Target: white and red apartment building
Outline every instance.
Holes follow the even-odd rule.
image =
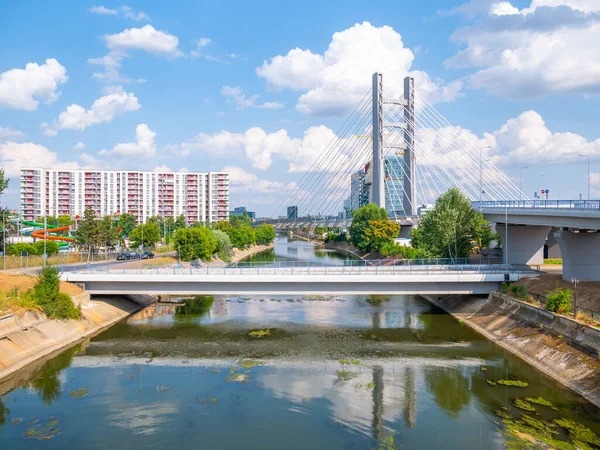
[[[91,208],[99,216],[113,215],[117,213],[129,213],[136,216],[139,223],[144,222],[151,216],[174,217],[184,214],[189,224],[196,222],[214,222],[229,219],[229,174],[224,172],[195,173],[183,172],[102,171],[84,170],[60,170],[37,168],[22,168],[21,173],[21,211],[24,220],[34,221],[43,216],[82,216],[86,209]]]

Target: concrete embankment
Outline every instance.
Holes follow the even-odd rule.
[[[492,293],[487,299],[471,296],[449,296],[437,298],[428,297],[431,302],[462,321],[484,336],[581,395],[600,408],[600,330],[576,322],[565,317],[559,316],[532,305],[498,293]]]
[[[247,257],[267,251],[273,249],[275,244],[272,243],[267,245],[254,245],[247,249],[243,250],[235,250],[234,255],[231,260],[232,263],[238,262]]]
[[[0,317],[0,380],[5,379],[24,367],[42,358],[65,349],[74,344],[101,331],[142,308],[152,303],[155,299],[151,296],[137,296],[108,298],[100,300],[90,299],[90,294],[85,292],[73,297],[74,302],[81,307],[82,319],[61,321],[48,319],[44,314],[38,311],[27,311],[23,313],[15,313]]]

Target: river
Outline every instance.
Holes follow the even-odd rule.
[[[426,299],[410,296],[217,296],[196,298],[178,306],[162,304],[145,309],[89,340],[47,361],[39,371],[22,376],[18,386],[0,385],[0,448],[5,449],[143,449],[149,448],[198,449],[406,449],[597,448],[580,442],[594,442],[600,432],[600,410],[430,304]],[[248,259],[254,261],[317,261],[342,265],[346,255],[316,248],[314,244],[278,236],[274,250]],[[532,438],[549,442],[548,446],[533,447]]]

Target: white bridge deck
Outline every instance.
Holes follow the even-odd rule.
[[[403,265],[381,266],[366,266],[240,267],[166,268],[133,270],[87,269],[62,273],[61,278],[65,281],[81,284],[90,294],[172,294],[191,295],[212,294],[216,295],[251,294],[262,294],[283,295],[328,293],[345,294],[483,294],[498,290],[507,273],[511,281],[537,275],[537,271],[528,268],[499,265]]]

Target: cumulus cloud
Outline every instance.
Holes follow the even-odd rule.
[[[8,141],[10,140],[15,141],[20,140],[26,137],[26,134],[18,130],[8,127],[0,127],[0,142]]]
[[[104,35],[103,38],[109,50],[108,54],[102,57],[92,58],[88,59],[88,63],[92,65],[99,65],[104,67],[104,72],[96,72],[92,76],[102,82],[113,83],[118,82],[120,83],[131,82],[132,80],[121,75],[119,71],[122,64],[123,59],[130,56],[130,51],[144,51],[153,55],[166,57],[171,59],[183,56],[183,54],[179,49],[179,38],[165,31],[156,30],[152,25],[146,25],[141,28],[131,28],[115,34]],[[144,82],[144,79],[139,79],[138,82]]]
[[[139,158],[153,158],[156,154],[156,146],[155,141],[156,133],[151,130],[146,124],[143,123],[136,126],[136,142],[124,143],[120,143],[116,145],[110,150],[102,150],[98,153],[103,156],[119,156]]]
[[[30,111],[36,110],[40,100],[48,104],[55,102],[61,94],[58,90],[58,85],[65,83],[68,79],[65,68],[54,58],[45,60],[45,64],[40,65],[36,63],[28,63],[24,69],[12,69],[0,74],[0,107]]]
[[[371,87],[372,73],[377,72],[383,73],[386,92],[391,96],[400,96],[403,92],[403,78],[414,73],[410,71],[414,58],[413,52],[404,46],[401,35],[389,26],[376,27],[367,22],[363,22],[345,30],[334,34],[326,51],[322,55],[307,49],[293,48],[285,55],[277,55],[256,69],[257,74],[273,86],[279,88],[287,88],[297,91],[305,91],[298,100],[297,109],[306,114],[315,115],[337,115],[348,111],[355,107]],[[455,82],[448,85],[441,80],[433,80],[424,72],[418,72],[415,76],[416,86],[423,94],[436,101],[453,101],[461,90],[461,82]],[[422,85],[427,85],[427,90],[421,89]]]
[[[68,106],[51,125],[41,124],[45,134],[51,136],[56,135],[59,130],[71,129],[76,130],[82,130],[94,124],[111,122],[117,116],[132,111],[138,110],[141,106],[135,94],[125,92],[120,86],[111,88],[108,94],[95,100],[91,108],[87,110],[82,106],[75,104]]]
[[[498,95],[517,98],[537,96],[555,93],[597,94],[600,90],[600,62],[596,56],[600,51],[600,4],[594,0],[532,0],[529,7],[520,10],[509,2],[496,2],[490,6],[487,14],[479,16],[474,22],[457,30],[452,37],[454,41],[464,44],[465,48],[445,62],[449,67],[464,68],[477,68],[476,72],[467,77],[468,85],[473,88],[485,89]]]
[[[202,37],[201,38],[194,41],[196,47],[194,50],[190,51],[190,56],[193,58],[197,58],[201,56],[202,54],[202,49],[208,46],[212,41],[210,38]]]
[[[165,165],[161,165],[157,166],[151,171],[156,172],[169,172],[173,171],[167,166]]]
[[[82,142],[78,142],[73,148],[73,150],[79,151],[85,148],[85,144]]]
[[[255,95],[248,97],[239,86],[231,87],[233,86],[223,86],[221,93],[223,96],[230,97],[235,101],[236,107],[239,110],[250,108],[269,109],[279,109],[284,106],[282,103],[276,102],[257,103],[259,96]]]
[[[271,194],[284,192],[293,190],[296,186],[294,182],[287,183],[280,183],[282,182],[259,179],[257,175],[250,173],[239,167],[227,166],[221,170],[230,174],[229,181],[230,179],[231,192],[246,193],[252,193]]]
[[[302,138],[293,138],[283,129],[269,134],[261,128],[257,127],[250,128],[243,133],[234,133],[227,131],[212,134],[200,133],[194,139],[180,143],[176,149],[182,157],[195,153],[207,153],[224,157],[230,157],[244,155],[250,160],[253,167],[260,170],[267,170],[272,164],[274,159],[288,161],[288,172],[306,172],[336,136],[334,132],[323,125],[307,128]],[[336,148],[331,148],[331,158],[348,158],[343,152],[343,146],[341,142]],[[328,170],[331,168],[323,167],[319,170]]]
[[[0,158],[3,162],[3,167],[7,175],[13,177],[19,177],[21,167],[33,167],[56,168],[75,169],[79,168],[79,164],[75,162],[65,162],[60,160],[56,152],[52,152],[43,146],[29,142],[21,143],[10,141],[5,143],[0,143]]]

